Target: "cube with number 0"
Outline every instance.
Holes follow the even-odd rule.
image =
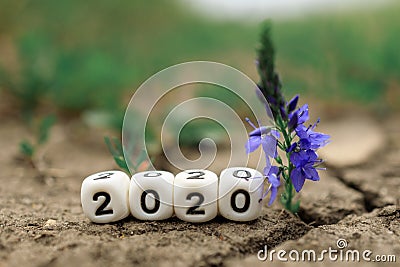
[[[84,179],[81,188],[81,202],[84,214],[93,222],[98,223],[105,223],[114,222],[125,218],[130,214],[128,198],[130,178],[123,172],[119,171],[108,171],[94,174]]]
[[[173,186],[174,176],[172,173],[164,171],[147,171],[145,172],[136,173],[131,180],[129,194],[129,202],[132,215],[137,218],[143,220],[161,220],[169,218],[173,215]]]
[[[225,218],[236,221],[248,221],[256,219],[259,216],[262,206],[261,198],[263,193],[263,184],[264,178],[262,174],[256,170],[250,168],[240,167],[236,167],[223,170],[220,175],[218,208],[220,214]]]
[[[190,222],[203,222],[208,221],[216,217],[218,210],[217,202],[218,196],[218,178],[216,174],[207,170],[186,170],[176,175],[174,182],[174,209],[177,217],[182,220]]]

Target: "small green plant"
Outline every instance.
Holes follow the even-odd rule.
[[[124,156],[121,142],[116,138],[104,137],[104,140],[106,144],[109,151],[112,155],[116,164],[123,170],[128,173],[131,174]]]
[[[19,147],[20,153],[26,158],[27,158],[32,166],[35,167],[34,161],[34,157],[39,147],[46,143],[48,139],[51,127],[55,124],[56,119],[54,115],[48,115],[39,120],[33,130],[35,133],[35,139],[36,140],[32,141],[25,139],[20,142]]]
[[[131,175],[132,175],[131,171],[129,169],[128,165],[127,160],[124,155],[123,150],[122,144],[120,140],[116,138],[104,137],[104,140],[107,146],[109,151],[112,155],[116,164],[120,167],[120,169]],[[149,162],[146,159],[146,155],[145,151],[142,151],[137,159],[135,164],[133,164],[133,168],[135,172],[139,171],[143,171],[148,169]]]

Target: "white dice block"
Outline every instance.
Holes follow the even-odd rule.
[[[129,186],[130,180],[128,175],[120,171],[108,171],[94,174],[84,179],[81,188],[81,202],[84,214],[93,222],[98,223],[105,223],[114,222],[125,218],[130,214],[128,192],[129,194]]]
[[[213,172],[206,170],[186,170],[176,175],[174,182],[174,210],[177,217],[182,220],[190,222],[203,222],[208,221],[216,217],[218,210],[217,200],[218,198],[218,176]]]
[[[161,220],[169,218],[173,215],[173,188],[174,174],[164,171],[147,171],[145,172],[136,173],[131,180],[129,192],[129,201],[131,213],[133,216],[141,220]]]
[[[236,167],[223,170],[220,175],[218,208],[221,215],[226,218],[235,221],[250,221],[256,219],[260,214],[262,206],[262,202],[260,202],[263,192],[263,183],[264,179],[261,173],[254,169],[242,167]]]

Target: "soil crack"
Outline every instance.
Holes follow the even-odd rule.
[[[344,178],[344,171],[339,169],[330,167],[329,172],[333,175],[331,176],[335,178],[339,181],[346,186],[362,194],[363,198],[363,203],[366,211],[369,212],[373,211],[375,208],[384,207],[391,204],[384,205],[382,206],[378,206],[374,204],[374,199],[379,198],[379,194],[375,192],[365,190],[358,184],[354,182],[348,180]]]

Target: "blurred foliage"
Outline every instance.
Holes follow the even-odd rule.
[[[116,138],[104,137],[105,144],[106,144],[109,151],[113,157],[115,162],[120,168],[122,170],[131,175],[133,174],[129,171],[129,169],[128,164],[124,156],[122,144],[120,140]]]
[[[256,69],[253,65],[260,26],[229,22],[217,22],[197,17],[174,1],[121,1],[115,2],[106,0],[32,1],[0,1],[0,40],[10,40],[17,58],[10,62],[0,61],[0,84],[20,100],[24,112],[29,113],[44,101],[53,105],[63,113],[100,112],[98,118],[106,118],[108,126],[120,130],[124,109],[135,89],[149,76],[170,65],[192,60],[210,60],[232,65],[256,79]],[[308,17],[304,19],[276,22],[273,26],[273,37],[276,47],[277,64],[285,87],[285,94],[304,93],[317,97],[347,102],[371,103],[385,107],[388,100],[400,95],[400,55],[399,18],[400,4],[395,4],[383,9],[336,15]],[[235,100],[229,95],[222,97],[230,104],[234,104]],[[0,59],[5,51],[0,45]],[[207,91],[205,95],[214,93]]]
[[[336,15],[311,18],[294,23],[290,22],[275,24],[274,35],[278,52],[278,63],[283,74],[286,87],[293,92],[298,91],[305,91],[318,97],[342,99],[344,101],[367,103],[375,102],[384,106],[389,82],[395,80],[398,86],[397,90],[400,91],[400,55],[399,51],[400,41],[399,31],[400,17],[396,14],[400,13],[400,5],[396,4],[385,8],[372,11],[364,11],[364,13]]]
[[[115,162],[119,167],[123,171],[130,175],[132,175],[137,172],[146,171],[150,168],[150,163],[147,159],[147,154],[143,149],[135,160],[135,162],[132,162],[130,166],[133,168],[131,173],[128,164],[128,160],[125,156],[123,147],[121,141],[117,138],[104,137],[105,143]]]
[[[34,134],[34,141],[26,140],[22,140],[19,145],[20,153],[28,159],[32,164],[34,166],[33,162],[33,158],[39,147],[45,144],[48,140],[50,131],[56,120],[55,115],[48,115],[44,117],[36,120],[31,121],[31,127]]]
[[[37,144],[40,145],[45,144],[43,143],[47,142],[49,136],[49,132],[51,128],[54,124],[56,120],[55,116],[53,115],[47,115],[49,116],[45,116],[39,123],[37,139]]]
[[[22,142],[21,140],[19,147],[20,145],[20,151],[22,154],[22,155],[26,156],[26,157],[31,159],[33,157],[35,150],[31,142],[27,141],[28,140],[23,140]]]
[[[241,99],[236,93],[231,90],[226,89],[226,88],[211,84],[202,84],[201,86],[201,90],[197,90],[195,96],[198,97],[203,97],[215,99],[220,101],[228,105],[234,109],[238,109],[239,108],[244,104]]]
[[[16,97],[20,99],[22,106],[22,111],[27,115],[31,110],[35,109],[49,89],[52,77],[51,55],[52,51],[48,39],[45,35],[28,33],[16,41],[16,48],[18,52],[20,62],[20,74],[17,76],[11,74],[7,75],[6,70],[2,68],[2,82]]]
[[[211,138],[214,142],[219,143],[225,136],[225,129],[221,125],[214,121],[211,121],[207,119],[197,119],[187,123],[181,130],[179,137],[179,145],[185,147],[195,147],[205,138]]]
[[[123,117],[123,112],[131,94],[147,77],[168,66],[188,60],[210,59],[229,43],[230,48],[243,49],[247,46],[251,50],[253,38],[248,38],[246,27],[234,28],[229,24],[216,25],[211,22],[205,22],[188,14],[175,3],[168,1],[123,1],[116,3],[104,0],[83,2],[76,0],[58,2],[44,0],[40,1],[0,2],[0,36],[6,36],[11,38],[16,49],[18,68],[16,75],[11,75],[10,66],[4,65],[0,66],[1,72],[5,74],[0,82],[21,100],[25,110],[34,110],[41,99],[46,99],[63,112],[75,114],[87,110],[94,110],[117,117],[110,126],[118,129],[121,123],[114,122]],[[225,32],[224,37],[219,36],[221,32]],[[238,30],[244,34],[238,35]]]

